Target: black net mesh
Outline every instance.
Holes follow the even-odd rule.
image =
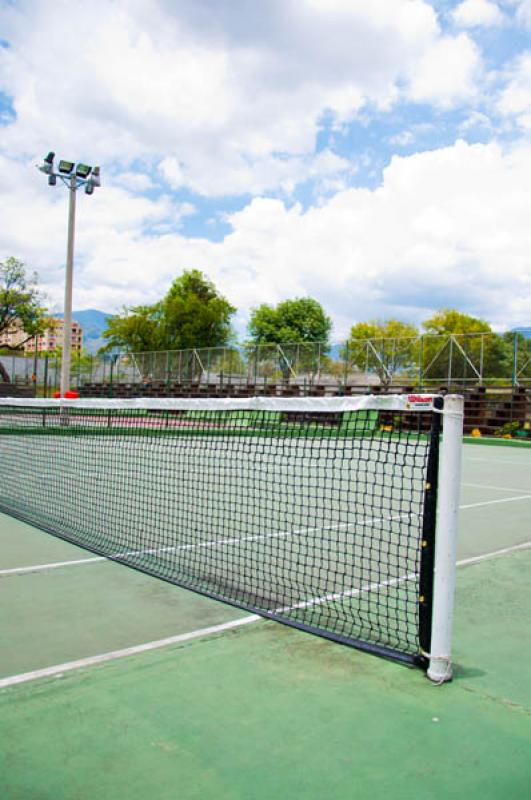
[[[423,616],[426,620],[424,637],[428,636],[434,520],[436,414],[409,412],[384,416],[376,411],[283,413],[272,411],[185,411],[103,408],[0,407],[0,509],[90,550],[188,588],[333,639],[421,664]]]

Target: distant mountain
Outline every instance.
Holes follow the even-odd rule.
[[[83,331],[83,346],[89,353],[96,353],[99,348],[106,342],[102,337],[103,332],[107,327],[107,320],[114,315],[90,308],[85,310],[76,310],[72,312],[72,318],[78,322],[81,326]],[[62,317],[62,313],[55,316]]]

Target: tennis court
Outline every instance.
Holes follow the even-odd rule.
[[[89,552],[8,515],[0,516],[2,598],[1,725],[4,741],[3,796],[55,798],[182,797],[220,798],[426,796],[523,797],[529,784],[530,643],[528,638],[531,486],[531,449],[527,446],[481,446],[466,443],[463,450],[453,683],[437,688],[419,671],[272,621],[123,566],[123,531],[136,533],[127,543],[127,558],[145,556],[150,541],[150,572],[164,572],[172,562],[166,540],[154,541],[144,509],[151,496],[140,470],[125,481],[132,502],[113,521],[112,559]],[[322,470],[323,449],[333,448],[337,458],[338,436],[304,437],[304,464],[293,455],[302,449],[300,431],[290,433],[288,456],[285,438],[228,436],[229,450],[205,463],[205,445],[217,437],[204,428],[200,437],[180,430],[179,445],[188,456],[181,486],[190,503],[179,516],[183,537],[195,526],[202,539],[184,540],[187,555],[209,552],[211,561],[194,562],[194,578],[208,582],[207,594],[226,577],[227,551],[250,587],[263,587],[241,604],[259,610],[299,605],[294,614],[319,611],[307,628],[343,625],[353,602],[365,625],[355,633],[374,643],[388,625],[391,607],[400,622],[399,646],[410,641],[411,580],[397,580],[420,570],[413,546],[401,558],[392,547],[404,527],[415,543],[422,534],[419,488],[427,467],[427,436],[341,436],[341,465]],[[142,437],[129,437],[125,452],[111,436],[93,432],[78,445],[75,436],[61,436],[54,452],[47,432],[32,436],[32,468],[47,476],[39,508],[59,518],[71,493],[77,507],[87,509],[96,530],[110,524],[100,501],[123,465],[140,462]],[[202,480],[210,468],[212,480],[238,487],[231,493],[232,509],[252,508],[253,527],[229,528],[229,517],[205,490]],[[73,465],[92,448],[90,484],[58,483],[50,467],[50,452]],[[356,574],[347,561],[360,562],[346,527],[353,502],[369,533],[370,556]],[[251,467],[260,470],[259,485],[271,488],[262,504],[252,496],[256,485],[244,450],[229,456],[247,437],[265,445]],[[25,475],[21,465],[4,463],[4,476],[16,478],[9,495],[22,501]],[[403,466],[399,481],[370,450],[383,444]],[[353,448],[366,466],[362,487],[348,471]],[[300,576],[303,564],[305,586],[286,596],[286,575]],[[163,454],[156,460],[161,487],[170,468]],[[336,538],[325,550],[320,542],[333,525]],[[340,597],[317,603],[331,587]],[[83,520],[69,518],[64,524],[79,530]],[[219,532],[214,547],[207,535],[213,526]],[[357,590],[368,584],[377,586],[377,593]],[[157,518],[158,532],[168,522]]]

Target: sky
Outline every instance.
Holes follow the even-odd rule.
[[[60,184],[51,188],[35,166],[50,149],[62,158],[101,166],[102,187],[89,196],[77,193],[74,309],[96,308],[109,313],[160,299],[183,269],[200,268],[236,307],[235,330],[243,338],[252,307],[308,295],[320,301],[334,322],[333,340],[342,340],[356,321],[393,318],[419,324],[439,308],[452,307],[483,318],[499,330],[531,324],[531,0],[118,0],[0,0],[0,261],[13,255],[37,272],[51,310],[62,310],[69,192]]]

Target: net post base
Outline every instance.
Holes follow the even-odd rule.
[[[430,681],[436,684],[440,684],[451,681],[453,678],[453,673],[452,664],[449,658],[445,657],[431,657],[428,669],[426,674]]]

